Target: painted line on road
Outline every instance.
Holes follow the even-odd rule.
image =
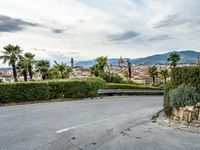
[[[120,115],[112,117],[99,120],[90,122],[83,124],[75,126],[74,126],[67,128],[66,128],[56,131],[56,133],[61,133],[66,132],[70,130],[79,128],[90,125],[99,123],[105,121],[109,121],[113,122],[113,119],[116,118],[128,117],[129,116],[133,114],[123,114],[125,115]]]

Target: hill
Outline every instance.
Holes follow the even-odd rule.
[[[170,51],[169,53],[159,54],[154,55],[150,56],[144,58],[130,59],[133,64],[168,64],[167,58],[169,57]],[[179,63],[185,64],[183,63],[185,63],[189,64],[194,63],[198,56],[199,55],[200,57],[200,52],[198,52],[191,50],[187,50],[185,51],[177,51],[177,52],[180,56],[181,59]],[[76,66],[91,66],[95,64],[95,61],[93,60],[89,60],[85,61],[81,61],[76,63]],[[108,64],[113,64],[111,65],[117,64],[117,62],[119,58],[110,58],[112,59],[108,59]],[[126,61],[129,58],[125,58]]]

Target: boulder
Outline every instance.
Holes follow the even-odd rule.
[[[186,107],[179,107],[179,117],[182,121],[183,120],[183,116],[184,108]]]
[[[198,120],[199,122],[200,120],[200,113],[199,111]]]
[[[196,106],[186,106],[184,110],[191,112],[193,112],[193,111],[195,107]]]
[[[192,113],[192,120],[198,120],[199,110],[199,108],[194,108],[194,111]]]
[[[200,102],[198,102],[195,106],[195,107],[200,108]]]
[[[183,120],[182,121],[186,122],[184,123],[189,123],[189,112],[188,111],[184,111],[183,114]]]

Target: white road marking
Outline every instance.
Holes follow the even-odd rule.
[[[66,132],[70,130],[79,128],[90,125],[99,123],[105,121],[112,121],[113,123],[114,118],[118,118],[127,117],[133,114],[123,114],[125,115],[120,115],[112,117],[99,120],[90,122],[83,124],[79,124],[81,125],[74,126],[67,128],[66,128],[56,131],[56,133],[61,133]]]

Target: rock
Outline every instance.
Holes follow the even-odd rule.
[[[200,113],[199,111],[198,120],[199,122],[200,120]]]
[[[183,122],[188,123],[189,121],[188,122],[189,116],[189,112],[188,111],[184,111],[183,114],[183,120],[181,121],[185,121]]]
[[[200,108],[200,102],[198,102],[195,106],[195,107]]]
[[[192,112],[193,111],[195,107],[193,106],[187,106],[186,105],[185,110]]]
[[[179,108],[174,108],[173,110],[173,114],[175,117],[179,117]]]
[[[192,120],[198,120],[199,111],[198,107],[197,109],[196,107],[192,113]]]
[[[188,122],[189,124],[192,120],[192,112],[189,111],[188,114]]]
[[[179,110],[179,117],[182,121],[183,120],[183,116],[184,108],[186,107],[180,107]]]

